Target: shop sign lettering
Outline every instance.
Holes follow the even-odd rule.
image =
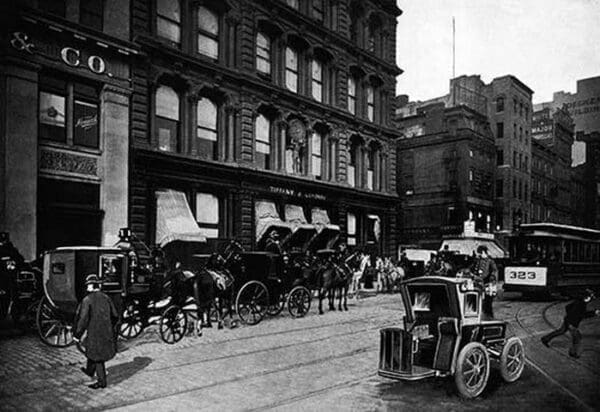
[[[304,192],[289,188],[284,188],[280,187],[270,186],[268,190],[272,193],[290,196],[301,197],[301,198],[319,200],[326,200],[326,197],[324,195],[313,193],[308,192]]]
[[[64,62],[70,66],[75,67],[79,67],[82,63],[81,51],[77,49],[70,47],[64,47],[61,51],[61,58]],[[106,68],[106,64],[104,60],[99,56],[95,55],[91,55],[86,59],[84,59],[88,69],[93,72],[97,74],[101,74],[105,72]]]

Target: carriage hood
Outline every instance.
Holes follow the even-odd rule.
[[[337,225],[331,224],[327,211],[319,208],[313,208],[311,212],[311,219],[317,230],[317,233],[308,246],[312,250],[331,249],[339,238],[340,234],[340,227]]]
[[[410,322],[414,322],[415,318],[421,314],[434,313],[438,316],[462,318],[459,300],[460,296],[459,287],[468,280],[462,279],[429,276],[414,278],[401,283],[401,293],[407,319]]]
[[[287,250],[298,249],[304,252],[317,233],[317,229],[315,225],[308,223],[301,206],[288,204],[285,207],[285,216],[286,222],[292,226],[292,233],[283,245]]]
[[[191,211],[186,197],[184,193],[171,190],[164,190],[156,193],[157,210],[156,213],[156,243],[163,247],[168,244],[177,241],[206,243],[206,238],[199,228]]]
[[[268,234],[273,230],[277,231],[280,237],[280,241],[283,245],[292,232],[292,226],[290,223],[282,221],[276,209],[275,203],[268,201],[257,201],[255,204],[255,217],[256,239],[258,247],[260,248],[264,247]]]

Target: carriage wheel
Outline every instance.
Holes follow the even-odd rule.
[[[283,293],[279,293],[277,297],[277,300],[268,306],[267,310],[267,314],[270,316],[276,316],[280,314],[284,308],[285,303],[286,301],[285,296]]]
[[[167,308],[159,320],[159,330],[161,338],[165,343],[173,344],[181,340],[186,333],[188,320],[186,314],[179,306],[174,305]]]
[[[236,311],[241,321],[245,324],[254,325],[260,322],[264,317],[267,311],[269,304],[269,296],[268,291],[265,285],[258,281],[250,281],[243,286],[238,293],[236,300]]]
[[[311,305],[312,298],[311,293],[306,287],[302,286],[295,286],[290,293],[287,300],[288,310],[291,316],[296,318],[303,317],[309,312]]]
[[[125,339],[131,339],[137,337],[142,332],[144,327],[140,307],[140,301],[136,299],[126,301],[122,316],[122,320],[119,326],[119,335]]]
[[[14,305],[11,314],[16,327],[24,332],[28,331],[36,327],[37,309],[40,302],[38,299],[25,304],[21,304],[16,307]]]
[[[510,337],[505,344],[502,350],[500,361],[500,370],[502,378],[507,382],[514,382],[521,376],[525,363],[525,359],[523,345],[520,339],[516,337]]]
[[[490,359],[486,348],[483,344],[476,342],[470,342],[460,352],[457,358],[455,377],[455,383],[460,395],[465,398],[474,398],[480,395],[486,387],[490,371]]]
[[[73,323],[65,319],[65,315],[61,313],[52,306],[48,299],[45,296],[40,302],[37,311],[36,322],[39,336],[44,343],[50,346],[57,347],[65,347],[70,345],[73,341]]]

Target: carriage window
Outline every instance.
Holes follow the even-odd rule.
[[[472,316],[477,316],[478,314],[478,295],[475,293],[468,293],[465,295],[464,306],[464,312],[465,316],[469,317]]]
[[[445,286],[439,285],[413,285],[408,287],[408,290],[410,298],[411,306],[417,317],[419,317],[419,314],[426,315],[428,319],[432,316],[440,317],[441,316],[454,316],[451,308],[447,290]]]
[[[415,293],[412,297],[412,307],[414,311],[429,311],[431,302],[431,294],[424,292]]]
[[[106,255],[100,257],[100,279],[105,283],[121,283],[121,276],[123,272],[123,257],[116,255]]]

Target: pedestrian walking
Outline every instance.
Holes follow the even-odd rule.
[[[116,336],[114,328],[118,320],[118,313],[110,298],[100,290],[100,280],[95,274],[87,275],[85,284],[88,294],[82,301],[78,309],[76,317],[76,326],[74,336],[75,341],[80,342],[83,335],[87,330],[87,338],[85,342],[87,365],[80,369],[90,377],[97,376],[97,381],[88,386],[93,389],[105,388],[107,385],[105,363],[116,355]]]
[[[600,310],[590,311],[587,310],[587,305],[591,300],[595,298],[594,292],[590,289],[586,289],[584,295],[576,299],[567,305],[565,309],[565,314],[561,326],[557,329],[546,335],[541,338],[542,343],[547,347],[549,347],[550,341],[556,337],[564,334],[568,331],[570,332],[572,340],[572,344],[569,350],[569,354],[571,357],[578,358],[580,357],[580,348],[582,337],[579,328],[580,322],[585,318],[596,316],[600,316]]]
[[[490,319],[494,319],[493,308],[493,301],[496,294],[496,283],[498,272],[496,264],[488,254],[488,248],[484,245],[480,245],[477,249],[477,256],[473,264],[472,272],[476,276],[483,282],[484,289],[483,308],[483,314]]]

